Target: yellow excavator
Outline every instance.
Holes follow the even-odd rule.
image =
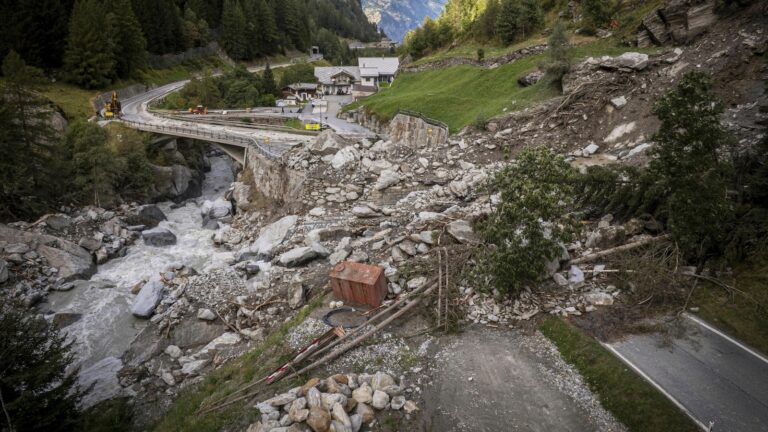
[[[104,111],[104,117],[107,119],[113,119],[121,117],[121,104],[118,98],[116,91],[113,91],[112,96],[110,101],[105,104]]]

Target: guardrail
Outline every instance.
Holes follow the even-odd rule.
[[[405,109],[399,109],[394,113],[393,118],[397,115],[400,114],[406,115],[419,118],[425,122],[434,126],[439,127],[446,129],[446,131],[450,130],[449,126],[445,123],[441,121],[434,119],[430,118],[419,112],[414,111]]]
[[[267,145],[252,137],[244,136],[236,134],[216,132],[195,127],[166,126],[128,120],[121,120],[122,122],[135,129],[151,132],[204,140],[234,145],[253,148],[266,157],[273,159],[277,159],[281,158],[282,154],[274,151]]]

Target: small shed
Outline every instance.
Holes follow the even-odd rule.
[[[336,265],[330,273],[330,281],[335,297],[346,302],[371,305],[370,306],[375,308],[380,306],[387,294],[388,288],[383,267],[364,264],[349,261],[345,261]]]

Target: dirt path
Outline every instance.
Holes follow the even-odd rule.
[[[441,338],[435,347],[432,385],[426,387],[424,395],[425,402],[422,431],[454,431],[491,432],[504,431],[624,431],[624,427],[603,409],[576,372],[562,360],[553,345],[539,333],[528,335],[512,330],[471,329],[462,334]]]

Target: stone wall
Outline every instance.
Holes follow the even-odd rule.
[[[414,147],[429,147],[447,142],[449,134],[447,127],[432,123],[420,117],[402,114],[397,114],[389,124],[389,138],[393,143],[402,144]]]
[[[291,202],[298,198],[303,187],[304,182],[306,179],[305,175],[297,171],[290,169],[280,160],[272,160],[267,158],[257,151],[250,149],[247,153],[247,162],[246,169],[252,170],[254,186],[266,198],[280,202]]]

